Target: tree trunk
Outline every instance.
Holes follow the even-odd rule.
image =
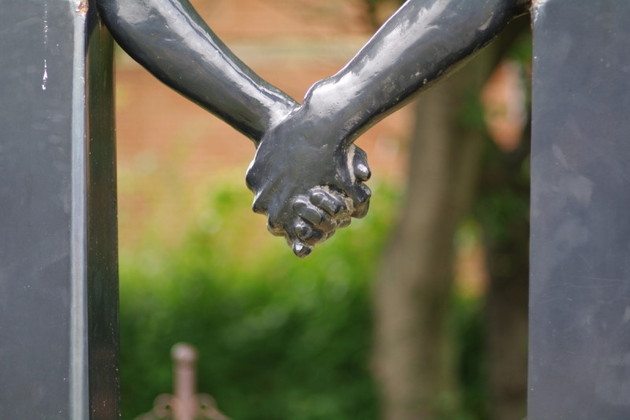
[[[375,338],[374,369],[382,393],[383,418],[390,420],[414,420],[447,417],[457,406],[457,386],[455,361],[448,329],[454,247],[453,237],[461,218],[468,211],[479,173],[484,137],[479,127],[466,126],[462,120],[463,106],[475,99],[495,62],[496,54],[488,50],[445,82],[424,93],[417,105],[417,120],[411,144],[408,189],[400,220],[385,254],[374,295],[376,325]]]

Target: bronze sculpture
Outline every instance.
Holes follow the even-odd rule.
[[[364,183],[370,176],[365,153],[353,144],[357,137],[375,123],[404,104],[413,95],[443,76],[457,64],[487,44],[514,17],[527,11],[529,0],[409,0],[390,18],[355,57],[338,73],[315,84],[307,94],[302,105],[260,78],[235,56],[215,35],[186,0],[98,0],[99,12],[118,43],[133,57],[165,83],[224,120],[254,141],[258,149],[246,177],[247,185],[255,193],[253,211],[268,214],[268,227],[273,234],[285,236],[298,256],[307,256],[315,244],[328,238],[339,228],[347,225],[352,217],[364,217],[369,206],[370,190]]]

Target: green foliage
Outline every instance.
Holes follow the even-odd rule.
[[[377,419],[379,411],[376,386],[369,370],[372,339],[371,286],[388,231],[393,226],[399,194],[384,186],[377,186],[369,216],[344,229],[305,260],[296,259],[282,239],[272,237],[265,231],[263,218],[249,211],[250,194],[241,186],[228,185],[214,191],[205,210],[193,224],[183,244],[175,249],[164,244],[154,244],[153,250],[121,254],[121,382],[123,419],[128,420],[150,410],[156,395],[172,392],[170,348],[177,342],[189,342],[199,350],[198,392],[213,394],[223,412],[235,419],[305,419]],[[481,419],[485,410],[481,336],[482,326],[479,300],[455,296],[453,308],[459,358],[463,411],[452,420]]]
[[[455,295],[453,305],[454,324],[457,344],[458,376],[460,380],[462,420],[484,419],[488,417],[488,401],[486,377],[485,373],[487,368],[484,353],[483,330],[483,308],[479,299]]]
[[[234,419],[375,419],[379,410],[374,385],[368,369],[371,344],[370,286],[387,231],[391,227],[395,193],[383,187],[377,189],[369,217],[340,232],[305,260],[296,259],[281,239],[269,237],[260,216],[250,216],[248,192],[240,187],[223,187],[213,194],[205,214],[201,215],[181,248],[121,256],[121,381],[123,418],[130,419],[150,409],[156,395],[172,391],[170,349],[173,344],[183,341],[196,345],[200,353],[198,390],[215,396],[221,409]]]

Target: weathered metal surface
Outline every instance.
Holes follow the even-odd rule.
[[[250,138],[258,145],[267,133],[297,111],[299,104],[282,92],[259,77],[233,54],[198,15],[188,0],[97,0],[101,15],[119,44],[135,59],[161,80],[185,96],[219,117]],[[328,147],[302,141],[303,136],[292,136],[283,143],[267,140],[266,152],[258,152],[256,169],[249,172],[248,184],[255,194],[254,211],[269,214],[269,229],[274,235],[285,236],[297,256],[309,255],[312,246],[331,236],[336,229],[349,225],[351,216],[360,217],[366,213],[370,197],[369,190],[364,184],[370,174],[364,153],[353,146],[337,147],[337,139],[329,139]],[[275,157],[269,158],[269,150],[275,151]]]
[[[156,397],[153,410],[136,418],[138,420],[231,420],[219,410],[213,397],[207,394],[197,394],[196,389],[197,384],[196,375],[198,355],[194,347],[185,343],[179,343],[172,347],[171,353],[173,361],[173,394],[162,394]]]
[[[304,229],[292,220],[296,204],[303,204],[291,199],[295,192],[303,193],[313,186],[331,187],[351,198],[353,206],[349,206],[353,216],[362,217],[367,211],[370,190],[363,184],[367,177],[362,176],[361,165],[349,158],[354,154],[352,143],[368,128],[404,104],[416,93],[437,81],[462,61],[491,41],[512,18],[525,10],[525,2],[521,0],[427,0],[406,2],[379,30],[350,62],[336,74],[313,85],[304,99],[304,103],[277,125],[270,128],[261,141],[255,158],[247,173],[248,186],[257,194],[254,206],[268,213],[272,232],[291,231],[308,246],[319,241],[319,237],[311,235],[312,230]],[[310,219],[298,211],[298,215],[315,228],[320,228],[323,217],[317,214]],[[316,203],[312,196],[303,196],[302,201]],[[295,180],[291,184],[286,179]]]
[[[534,9],[534,49],[531,248],[529,420],[624,420],[630,418],[630,216],[630,119],[627,114],[630,107],[630,26],[630,3],[616,0],[548,0],[537,2]]]
[[[0,20],[0,218],[0,387],[1,417],[9,419],[55,419],[116,418],[118,410],[117,383],[117,293],[112,120],[111,97],[111,43],[106,33],[96,25],[94,11],[88,13],[86,3],[78,1],[37,1],[9,0],[3,2]]]
[[[111,419],[117,417],[119,396],[118,353],[118,265],[116,173],[116,157],[114,123],[113,48],[113,42],[106,28],[97,19],[96,9],[92,3],[88,17],[87,27],[88,35],[86,81],[86,116],[88,124],[86,129],[88,166],[86,172],[87,214],[87,251],[88,347],[90,414],[92,419]]]

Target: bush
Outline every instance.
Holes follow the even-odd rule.
[[[180,248],[156,247],[157,251],[121,255],[121,382],[123,418],[130,419],[151,409],[153,400],[158,394],[172,391],[170,349],[173,344],[183,341],[193,344],[200,352],[198,390],[215,396],[221,410],[234,419],[375,419],[379,410],[374,385],[368,369],[371,343],[370,287],[386,233],[391,225],[396,194],[384,187],[379,187],[369,216],[339,233],[305,260],[296,259],[283,241],[266,234],[262,217],[249,214],[249,192],[240,187],[227,186],[213,194],[207,209],[196,222]]]

